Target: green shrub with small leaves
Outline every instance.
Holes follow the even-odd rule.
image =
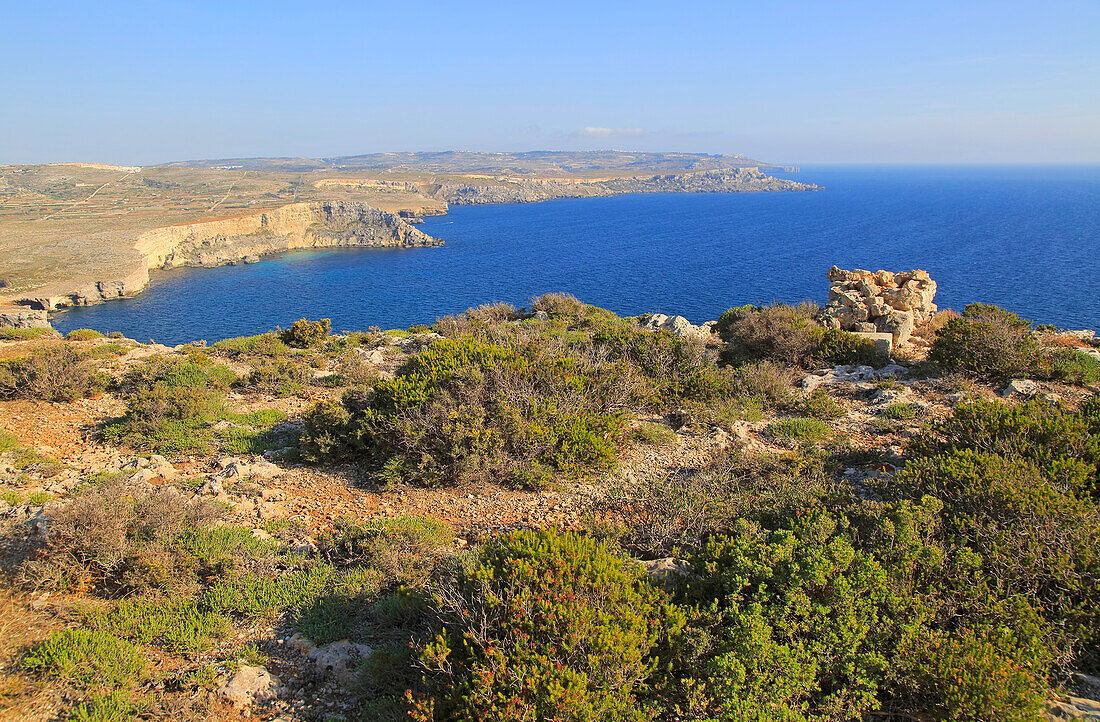
[[[804,303],[797,306],[781,304],[764,307],[744,306],[726,311],[718,321],[718,333],[727,342],[721,357],[731,363],[740,364],[752,361],[769,360],[787,366],[795,366],[807,369],[839,364],[864,364],[880,366],[887,361],[876,350],[873,343],[846,331],[824,328],[817,320],[820,311],[814,304]]]
[[[294,322],[290,328],[283,331],[279,336],[281,341],[289,346],[297,348],[308,348],[319,344],[328,338],[331,332],[331,319],[322,319],[318,321],[310,321],[304,318]]]
[[[929,353],[929,360],[949,370],[963,370],[982,376],[997,379],[1036,375],[1041,355],[1039,343],[1029,322],[1013,313],[992,305],[976,303],[966,306],[963,315],[952,318],[937,332]]]
[[[104,338],[104,334],[96,330],[90,329],[74,329],[64,336],[67,341],[84,341]]]
[[[56,332],[51,328],[6,328],[0,328],[0,341],[20,341],[36,339],[55,335]]]
[[[94,363],[84,354],[68,345],[38,349],[28,357],[0,361],[0,399],[26,398],[57,402],[68,402],[102,392],[110,380],[95,368]]]
[[[651,719],[652,705],[640,699],[660,662],[662,651],[682,632],[684,617],[635,563],[617,554],[607,545],[574,533],[513,532],[483,547],[473,568],[460,572],[448,594],[437,599],[435,609],[444,629],[422,649],[420,665],[425,671],[423,686],[411,693],[414,720],[462,719],[499,720],[534,719],[607,721]]]
[[[212,347],[215,351],[231,358],[236,358],[245,356],[278,357],[286,355],[289,351],[289,347],[283,342],[275,332],[268,332],[258,335],[225,339],[214,343]]]

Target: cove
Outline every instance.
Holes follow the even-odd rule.
[[[58,313],[52,321],[57,329],[90,328],[170,344],[258,333],[302,318],[332,318],[334,330],[404,327],[495,300],[524,305],[535,294],[562,290],[625,315],[654,311],[685,315],[694,322],[712,319],[732,305],[810,299],[824,304],[829,289],[823,273],[833,264],[846,268],[927,269],[938,283],[937,305],[959,309],[973,300],[998,304],[1036,321],[1072,328],[1100,328],[1100,167],[808,167],[794,178],[824,185],[823,191],[802,193],[635,195],[518,205],[454,206],[446,216],[427,218],[420,229],[445,241],[441,248],[352,249],[285,253],[254,264],[206,269],[177,269],[156,274],[147,289],[135,297]]]

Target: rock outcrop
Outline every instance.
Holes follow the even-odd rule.
[[[0,328],[51,328],[45,310],[32,308],[27,306],[0,306]]]
[[[682,316],[672,316],[658,313],[650,316],[642,326],[650,330],[667,330],[681,338],[696,338],[704,342],[715,341],[717,337],[714,332],[715,321],[708,321],[698,326],[691,324],[689,320]]]
[[[915,326],[929,321],[938,309],[933,302],[937,286],[926,271],[919,270],[897,273],[881,270],[874,272],[858,269],[849,271],[833,266],[826,274],[831,283],[828,306],[823,310],[822,321],[826,326],[857,332],[890,333],[895,346],[907,342]]]

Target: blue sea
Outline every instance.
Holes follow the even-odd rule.
[[[405,327],[496,300],[523,306],[535,295],[559,290],[625,315],[653,312],[684,315],[696,323],[715,318],[727,307],[748,303],[828,299],[827,268],[926,269],[938,283],[937,305],[959,310],[974,301],[998,304],[1033,320],[1063,327],[1100,329],[1100,167],[807,167],[790,178],[822,184],[822,191],[801,193],[639,195],[512,205],[453,207],[448,215],[426,219],[421,229],[446,241],[443,247],[411,249],[354,249],[286,253],[249,265],[157,272],[147,290],[133,298],[62,312],[53,319],[57,329],[91,328],[169,344],[258,333],[303,318],[331,318],[336,330]]]

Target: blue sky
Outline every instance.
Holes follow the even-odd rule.
[[[968,163],[1100,162],[1100,2],[1049,0],[978,2],[668,2],[473,2],[56,2],[0,2],[0,163],[82,161],[146,164],[182,159],[257,156],[326,156],[397,150],[633,149],[741,153],[764,160],[791,163],[877,162]]]

